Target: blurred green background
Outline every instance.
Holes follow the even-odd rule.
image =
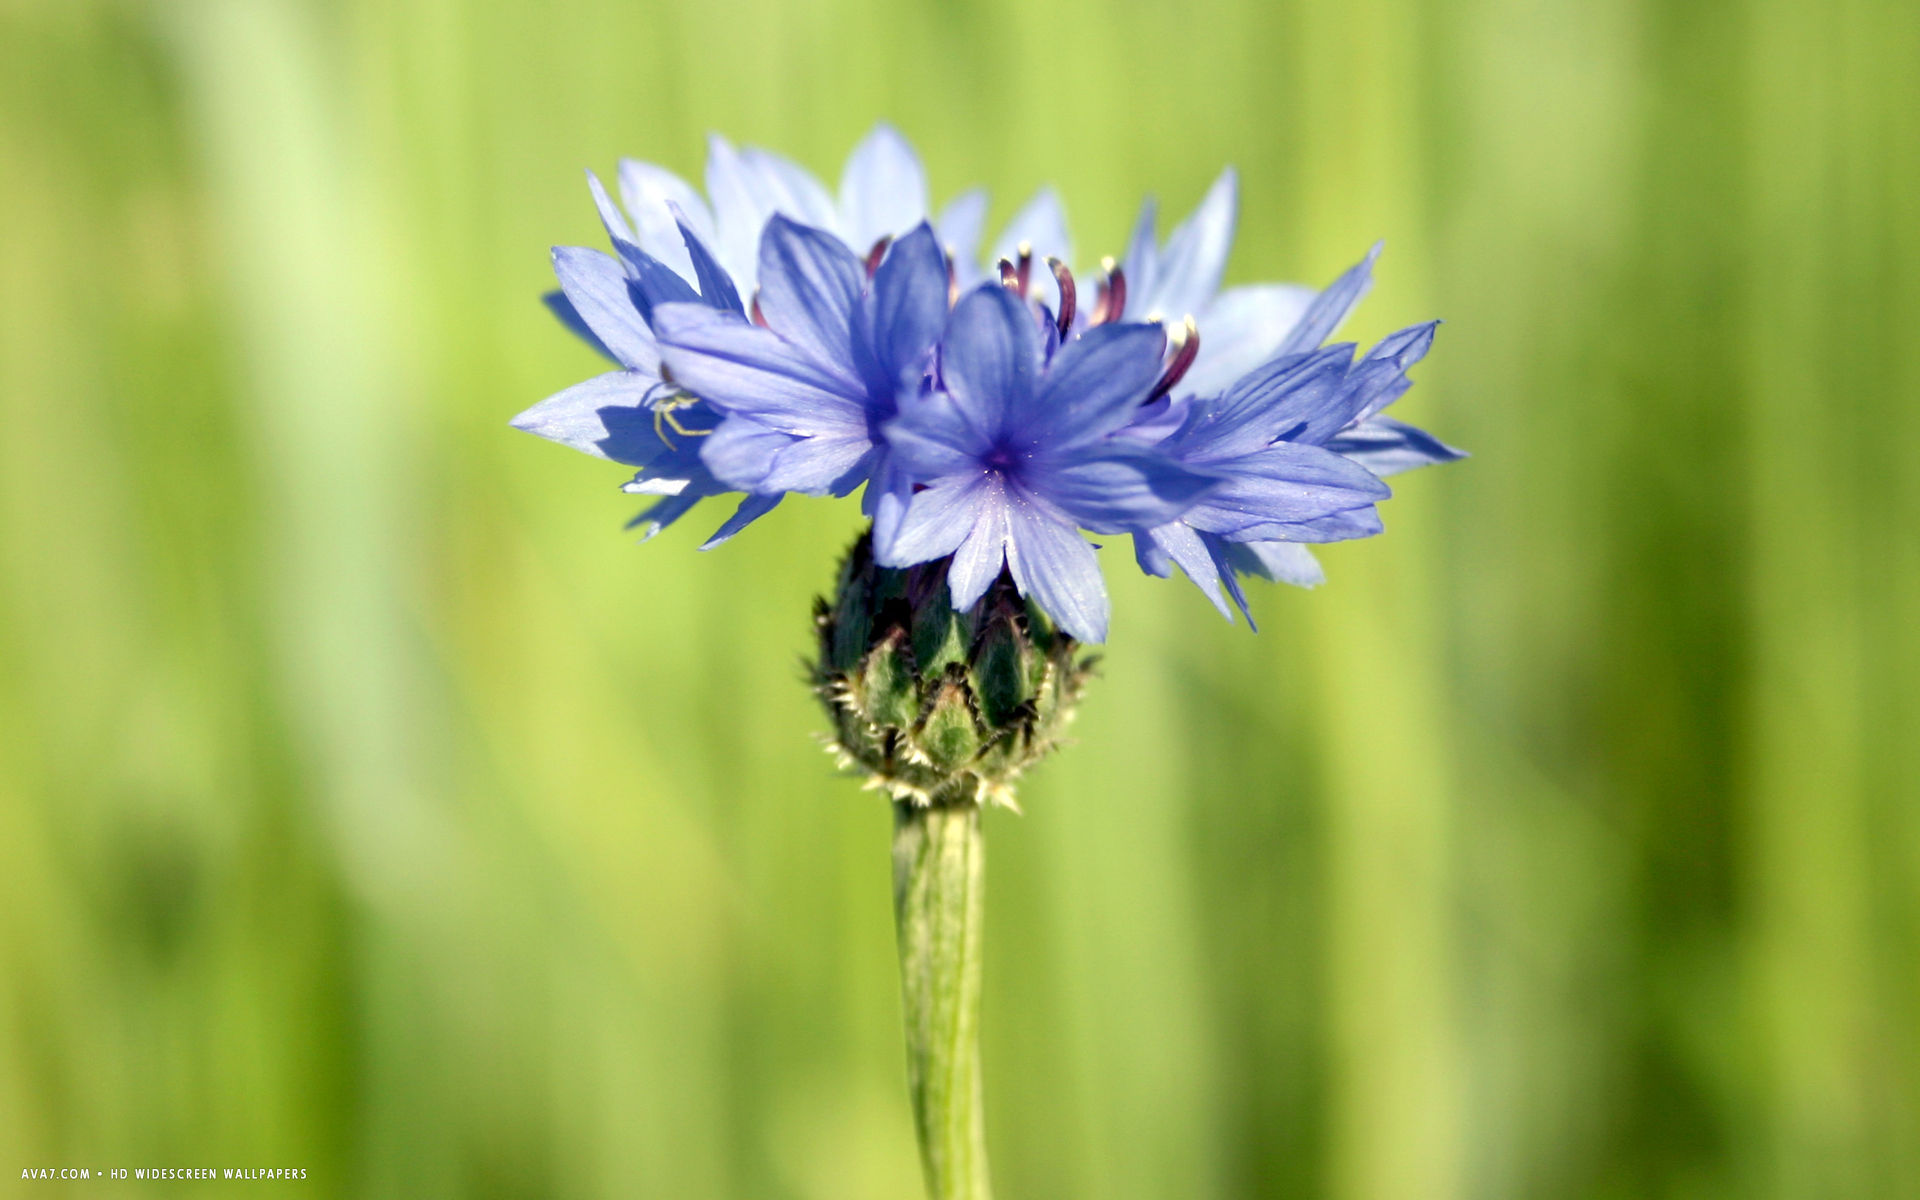
[[[1404,411],[1476,458],[1400,479],[1385,538],[1332,549],[1322,590],[1260,589],[1258,638],[1108,550],[1116,630],[1072,748],[991,821],[986,1066],[996,1179],[1007,1197],[1788,1198],[1920,1196],[1920,171],[1920,17],[1909,0],[1341,0],[487,3],[483,0],[0,0],[0,1180],[32,1166],[303,1166],[309,1194],[363,1197],[910,1198],[919,1186],[903,1087],[883,802],[832,776],[799,675],[809,603],[859,522],[852,503],[793,503],[718,553],[693,553],[721,506],[635,549],[619,470],[506,429],[511,414],[600,367],[540,307],[550,243],[602,243],[580,172],[631,153],[698,175],[706,129],[784,150],[828,176],[876,117],[893,119],[922,147],[940,200],[975,180],[993,187],[996,223],[1044,181],[1066,195],[1084,261],[1119,247],[1142,192],[1183,214],[1225,161],[1242,169],[1243,229],[1229,278],[1327,280],[1381,236],[1389,250],[1354,332],[1366,338],[1435,314],[1449,321]]]

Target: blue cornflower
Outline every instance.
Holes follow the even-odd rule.
[[[1320,294],[1287,335],[1274,358],[1238,379],[1221,394],[1190,399],[1169,415],[1152,414],[1132,432],[1174,459],[1224,475],[1228,481],[1178,520],[1136,536],[1136,556],[1146,573],[1165,577],[1176,563],[1229,618],[1228,597],[1251,619],[1238,573],[1312,587],[1324,578],[1305,544],[1372,536],[1382,529],[1374,504],[1390,492],[1377,476],[1463,456],[1420,430],[1376,415],[1412,386],[1406,372],[1428,352],[1437,321],[1392,333],[1356,364],[1353,344],[1320,345],[1368,290],[1377,248]]]
[[[896,414],[898,392],[918,389],[948,311],[948,271],[933,230],[925,222],[886,249],[870,272],[835,235],[775,215],[760,240],[758,325],[735,313],[695,304],[664,304],[653,313],[667,374],[679,385],[704,398],[725,417],[702,446],[702,459],[712,473],[729,486],[762,496],[787,492],[845,495],[871,479],[867,509],[883,533],[889,531],[910,483],[893,471],[881,429]]]
[[[917,485],[894,537],[875,540],[875,559],[884,566],[903,567],[952,555],[947,579],[954,607],[968,609],[1006,567],[1021,592],[1039,603],[1061,628],[1082,641],[1105,640],[1109,603],[1093,550],[1077,529],[1114,533],[1152,528],[1177,517],[1216,484],[1212,474],[1192,469],[1114,433],[1126,426],[1162,377],[1166,338],[1158,325],[1104,324],[1064,344],[1042,333],[1033,310],[1008,288],[988,284],[963,296],[946,323],[939,345],[939,385],[902,401],[900,415],[884,428],[897,464]]]

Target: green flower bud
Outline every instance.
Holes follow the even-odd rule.
[[[1005,571],[970,610],[956,613],[950,605],[945,560],[896,571],[873,563],[870,534],[861,536],[841,566],[836,594],[815,604],[819,644],[813,679],[833,725],[833,748],[843,765],[864,770],[871,786],[918,805],[996,802],[1013,806],[1013,783],[1057,745],[1094,661],[1022,597]]]

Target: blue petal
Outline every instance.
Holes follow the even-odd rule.
[[[627,529],[642,528],[642,542],[649,540],[683,516],[706,497],[705,493],[690,490],[679,494],[665,496],[627,522]]]
[[[963,296],[950,316],[942,339],[941,372],[947,387],[970,423],[991,438],[1008,431],[1012,414],[1030,410],[1040,347],[1035,321],[1025,304],[997,283],[989,283]]]
[[[863,298],[861,327],[865,332],[877,378],[868,378],[869,393],[886,399],[885,409],[891,411],[893,394],[910,371],[917,378],[939,336],[948,313],[946,261],[932,228],[924,222],[892,245],[877,271],[868,294]]]
[[[1229,541],[1263,542],[1272,541],[1304,542],[1317,544],[1376,536],[1384,530],[1377,507],[1368,505],[1337,512],[1302,522],[1255,525],[1223,535]]]
[[[812,173],[782,155],[756,147],[745,147],[740,155],[747,168],[756,178],[756,185],[768,216],[778,212],[803,224],[837,231],[838,212],[827,190]]]
[[[1097,532],[1118,533],[1155,527],[1179,518],[1225,481],[1213,475],[1194,471],[1151,449],[1118,440],[1080,454],[1047,462],[1042,469],[1030,472],[1025,484],[1084,526]]]
[[[676,174],[656,165],[629,158],[619,163],[619,187],[624,206],[633,220],[640,247],[690,281],[695,277],[672,206],[677,206],[702,239],[711,243],[715,233],[711,214],[697,191]]]
[[[1137,311],[1144,313],[1158,311],[1171,320],[1203,313],[1219,288],[1233,239],[1237,214],[1237,177],[1231,167],[1223,171],[1195,211],[1172,234],[1158,258],[1157,268],[1145,293],[1139,296]],[[1129,276],[1130,294],[1135,281]],[[1207,331],[1202,330],[1203,348]]]
[[[897,236],[925,219],[929,208],[925,172],[910,144],[894,127],[882,122],[857,145],[847,161],[840,184],[840,222],[850,246],[867,248],[884,236]]]
[[[949,475],[980,471],[982,461],[992,450],[992,433],[983,429],[950,393],[931,392],[902,400],[901,415],[884,426],[884,437],[900,468],[913,481],[931,481]]]
[[[1153,530],[1145,536],[1159,552],[1159,557],[1174,562],[1228,620],[1232,621],[1232,611],[1222,590],[1222,573],[1211,550],[1200,534],[1184,523],[1173,522]]]
[[[793,444],[795,436],[768,427],[744,415],[731,415],[722,420],[712,433],[700,440],[699,453],[702,463],[720,481],[732,488],[748,492],[772,490],[763,486],[778,452]]]
[[[1346,456],[1377,475],[1386,476],[1429,465],[1458,460],[1467,457],[1466,453],[1442,442],[1423,430],[1385,416],[1375,416],[1358,425],[1343,431],[1326,443],[1327,449]]]
[[[640,250],[634,233],[618,208],[611,199],[596,173],[590,169],[586,171],[590,191],[607,234],[623,258],[631,258],[631,253]]]
[[[594,333],[562,291],[556,290],[541,294],[541,301],[563,325],[577,337],[584,341],[599,354],[617,365],[621,365],[619,359]]]
[[[1234,461],[1227,478],[1184,515],[1187,523],[1204,532],[1231,535],[1250,528],[1312,521],[1332,514],[1371,505],[1390,496],[1390,489],[1362,466],[1317,446],[1283,443]]]
[[[873,542],[876,547],[890,547],[897,536],[906,510],[912,498],[912,481],[899,466],[892,455],[888,454],[881,458],[862,497],[862,511],[872,522]]]
[[[845,495],[865,481],[874,446],[863,428],[856,432],[812,436],[796,440],[774,454],[770,467],[759,488],[764,491],[794,491],[815,495]]]
[[[698,549],[709,550],[729,540],[751,523],[772,510],[784,496],[778,494],[766,495],[749,495],[744,497],[733,515],[726,520]]]
[[[965,538],[986,506],[998,500],[998,492],[978,476],[942,480],[920,491],[912,493],[892,538],[881,539],[876,530],[875,559],[883,566],[899,568],[952,555]]]
[[[706,183],[714,205],[716,253],[738,286],[750,294],[758,282],[760,239],[764,225],[777,212],[803,224],[830,229],[837,225],[837,215],[823,187],[810,173],[783,157],[753,147],[738,151],[722,137],[710,136]]]
[[[1061,629],[1082,642],[1104,642],[1108,630],[1109,601],[1094,550],[1070,522],[1047,510],[1043,505],[1015,503],[1007,506],[1006,563],[1021,593],[1036,601]]]
[[[864,393],[827,372],[771,331],[754,326],[739,317],[697,304],[662,305],[653,315],[664,366],[675,381],[728,415],[743,414],[771,428],[797,435],[844,433],[867,428]]]
[[[1345,382],[1353,346],[1342,343],[1310,353],[1281,356],[1245,375],[1218,399],[1194,399],[1189,404],[1186,422],[1167,444],[1166,450],[1189,462],[1222,462],[1260,450],[1278,439],[1309,442],[1316,439],[1305,436],[1311,427],[1322,439],[1341,426],[1338,418],[1351,412],[1351,398]]]
[[[957,282],[964,289],[976,284],[981,276],[978,260],[979,249],[984,236],[984,224],[988,207],[988,195],[983,189],[975,188],[961,194],[947,204],[936,219],[935,227],[942,245],[951,258]]]
[[[593,378],[562,391],[513,418],[513,427],[599,457],[641,467],[657,459],[666,448],[656,434],[649,402],[661,387],[657,378],[637,372],[615,371]]]
[[[621,249],[631,268],[630,291],[635,304],[645,320],[651,324],[656,307],[667,304],[697,302],[701,299],[694,286],[664,263],[634,246],[626,246]]]
[[[1313,588],[1325,582],[1325,574],[1317,559],[1305,545],[1289,542],[1262,541],[1229,544],[1229,562],[1235,570],[1270,581],[1286,583],[1303,588]]]
[[[1178,394],[1211,395],[1223,391],[1238,378],[1273,357],[1315,297],[1312,289],[1293,285],[1267,284],[1231,288],[1217,296],[1197,318],[1202,341],[1199,355],[1178,388]]]
[[[1144,298],[1152,291],[1158,278],[1157,201],[1149,195],[1143,202],[1134,226],[1123,263],[1123,269],[1129,295]],[[1128,308],[1143,315],[1149,311],[1130,298]]]
[[[673,204],[672,209],[698,288],[701,299],[711,307],[743,315],[744,309],[732,279],[710,250],[679,207]]]
[[[1389,405],[1412,387],[1405,373],[1423,358],[1431,347],[1438,320],[1400,330],[1381,341],[1354,371],[1350,385],[1355,390],[1355,411],[1351,421],[1362,422]]]
[[[630,293],[626,271],[618,261],[599,251],[578,247],[556,247],[552,251],[553,268],[571,308],[616,361],[629,368],[657,375],[659,360],[657,345]]]
[[[961,610],[971,608],[992,584],[1005,564],[1008,535],[1009,505],[1003,486],[996,482],[976,482],[980,497],[975,507],[973,523],[952,555],[948,573],[950,595],[955,608]]]
[[[1371,287],[1373,266],[1382,249],[1382,244],[1376,243],[1362,261],[1344,273],[1316,298],[1279,348],[1278,353],[1297,353],[1311,350],[1327,340]]]
[[[1065,344],[1053,358],[1031,406],[1013,412],[1014,429],[1023,440],[1046,451],[1063,450],[1104,437],[1127,424],[1134,417],[1161,374],[1166,338],[1160,326],[1144,324],[1104,324]],[[1031,329],[1031,321],[1022,310],[1022,320]]]
[[[836,373],[849,388],[859,389],[860,372],[853,350],[853,315],[865,281],[864,267],[839,238],[823,230],[802,225],[782,215],[770,219],[761,238],[759,305],[768,326],[822,366]]]
[[[738,285],[751,292],[757,280],[758,253],[761,231],[769,211],[759,193],[756,175],[747,168],[738,152],[727,140],[717,135],[710,135],[705,177],[714,216],[715,250]]]
[[[1017,257],[1019,247],[1023,242],[1029,245],[1036,258],[1042,260],[1051,256],[1069,263],[1073,261],[1072,246],[1063,205],[1052,187],[1044,187],[1010,221],[993,248],[989,262]]]

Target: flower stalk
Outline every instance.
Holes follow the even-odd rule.
[[[980,805],[970,802],[926,806],[896,802],[893,850],[895,903],[907,1048],[908,1081],[925,1179],[931,1200],[987,1200],[990,1196],[981,1084],[980,1019],[984,860]]]

